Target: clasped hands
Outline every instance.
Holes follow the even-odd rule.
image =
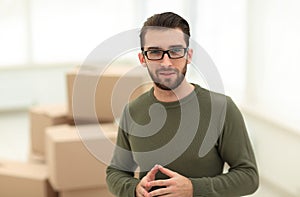
[[[139,183],[136,188],[136,197],[152,197],[156,196],[171,197],[192,197],[193,195],[193,187],[191,181],[187,178],[175,172],[160,165],[155,165],[147,174],[147,175],[143,177]],[[171,178],[168,179],[162,180],[155,180],[155,176],[158,171],[159,171]],[[163,187],[150,192],[150,189],[155,186],[158,186]]]

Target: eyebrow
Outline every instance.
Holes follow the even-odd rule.
[[[148,47],[147,50],[148,50],[151,49],[149,50],[158,49],[163,49],[160,47]]]
[[[171,48],[182,48],[180,47],[184,48],[184,46],[180,44],[178,45],[172,45],[168,47]]]
[[[178,45],[171,45],[167,48],[180,48],[178,47],[183,48],[184,48],[184,46],[180,44]],[[162,50],[162,48],[160,47],[154,46],[150,46],[152,47],[148,47],[147,50],[153,50],[157,49]]]

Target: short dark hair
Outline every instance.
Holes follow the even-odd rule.
[[[182,30],[184,34],[184,38],[188,48],[189,44],[190,32],[190,30],[188,22],[183,18],[177,14],[176,14],[172,12],[163,12],[165,13],[156,14],[150,17],[145,21],[140,33],[140,42],[142,50],[143,50],[144,44],[144,39],[148,28],[152,27],[156,27],[173,28],[173,29],[178,28]]]

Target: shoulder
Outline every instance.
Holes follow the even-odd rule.
[[[209,90],[198,85],[195,85],[195,89],[197,93],[198,97],[198,98],[200,101],[201,102],[209,105],[212,107],[216,106],[218,108],[223,108],[227,106],[229,104],[233,103],[232,99],[228,96],[224,94]]]
[[[124,107],[122,116],[120,122],[121,127],[126,130],[129,131],[133,123],[137,123],[142,124],[149,119],[149,105],[150,107],[152,102],[153,104],[153,99],[152,99],[150,90],[144,93],[134,100],[130,102]]]
[[[153,91],[153,88],[150,89],[150,90],[142,94],[138,97],[132,101],[128,103],[128,110],[132,113],[134,114],[138,112],[140,113],[145,110],[149,111],[148,110],[149,106],[153,103],[153,99],[151,95],[151,91]]]
[[[198,89],[198,97],[201,107],[201,109],[206,109],[210,111],[212,116],[217,117],[217,120],[219,120],[222,122],[230,120],[233,120],[242,119],[242,115],[239,109],[231,97],[226,95],[222,93],[215,92],[198,86],[199,87],[195,87]]]

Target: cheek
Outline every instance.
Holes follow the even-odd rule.
[[[155,73],[155,70],[157,69],[155,69],[157,66],[153,64],[149,63],[148,62],[146,67],[148,71],[148,72],[153,73]]]
[[[184,69],[188,61],[187,59],[183,59],[173,64],[176,68],[180,70]]]
[[[152,62],[151,62],[147,63],[147,65],[148,71],[149,69],[152,73],[153,72],[159,68],[160,68],[160,64],[158,63]]]

